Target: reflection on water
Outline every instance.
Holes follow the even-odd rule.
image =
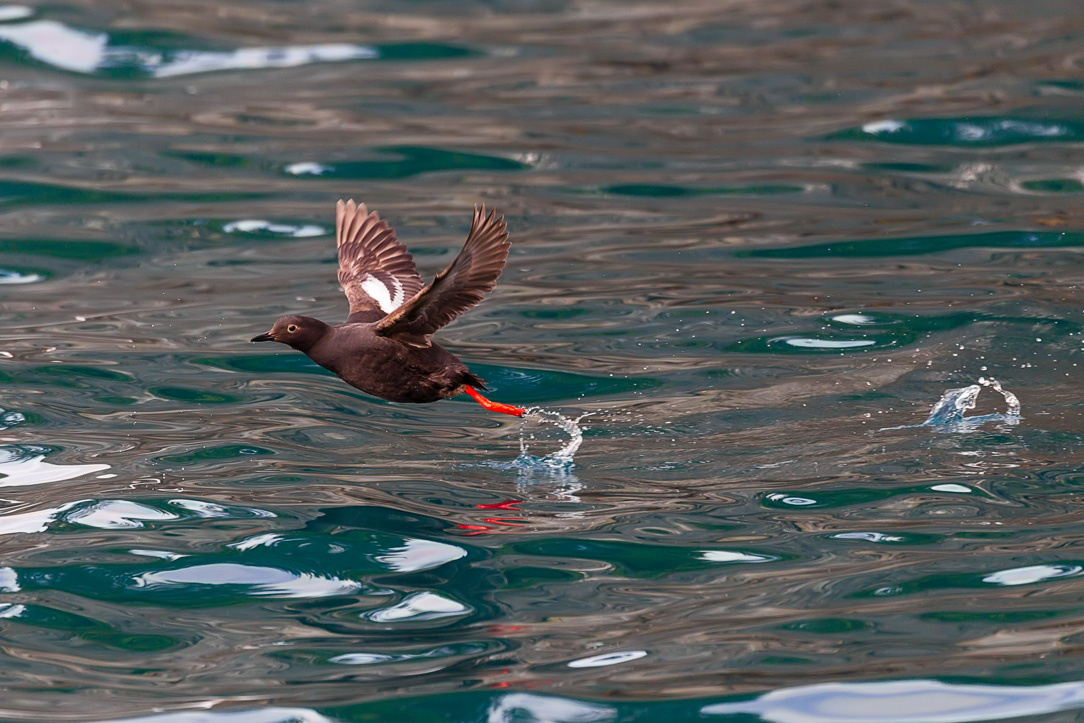
[[[702,711],[707,716],[726,716],[742,713],[752,714],[772,723],[860,723],[875,720],[887,723],[904,723],[919,720],[935,723],[965,723],[978,720],[997,720],[1042,714],[1084,707],[1084,684],[1076,682],[1062,684],[1018,687],[1012,686],[954,684],[928,680],[911,680],[870,683],[845,683],[817,685],[771,692],[747,703],[724,703],[705,706]]]
[[[89,464],[61,465],[45,462],[44,449],[31,446],[0,448],[0,487],[37,485],[62,481],[109,469],[108,464]]]
[[[286,708],[271,706],[253,709],[216,712],[203,710],[196,712],[181,712],[113,719],[110,723],[334,723],[330,719],[306,708]]]
[[[1084,234],[1079,16],[1063,3],[756,3],[390,3],[176,2],[110,6],[78,3],[0,7],[0,476],[0,658],[5,721],[230,721],[991,720],[1010,715],[1050,721],[1080,717],[1081,526]],[[358,197],[389,219],[427,277],[447,265],[466,234],[464,209],[483,201],[507,215],[514,248],[492,297],[439,335],[504,401],[533,409],[524,420],[488,413],[468,399],[400,406],[362,395],[298,354],[255,348],[246,341],[286,311],[340,320],[347,311],[336,283],[332,212],[338,197]]]
[[[117,72],[128,69],[161,78],[227,70],[286,68],[314,63],[377,58],[378,50],[369,47],[346,44],[305,45],[276,47],[253,47],[221,52],[111,45],[108,34],[75,29],[50,19],[0,25],[0,39],[18,47],[37,60],[62,70],[90,74],[105,71]],[[7,19],[14,19],[9,11]]]

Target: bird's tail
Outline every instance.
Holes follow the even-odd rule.
[[[463,383],[482,391],[487,391],[488,388],[485,382],[478,376],[470,372],[464,372],[462,376]]]

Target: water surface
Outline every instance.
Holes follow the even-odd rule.
[[[0,718],[16,721],[570,721],[687,720],[748,721],[1077,720],[1084,708],[1081,491],[1084,198],[1080,12],[1068,2],[817,4],[794,2],[579,3],[186,2],[107,7],[77,3],[0,7],[0,651]],[[539,464],[570,441],[554,424],[493,415],[467,399],[414,407],[381,402],[354,390],[290,350],[246,343],[287,311],[341,321],[346,305],[335,280],[333,205],[340,196],[362,200],[392,222],[427,278],[453,258],[479,201],[506,213],[515,246],[496,292],[440,336],[504,401],[586,418],[574,464]],[[1020,399],[1020,419],[919,427],[945,392],[975,384],[991,376]],[[985,389],[971,414],[1004,413],[1005,400]]]

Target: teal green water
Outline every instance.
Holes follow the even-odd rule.
[[[1083,229],[1081,14],[1071,2],[951,4],[681,3],[370,2],[78,3],[0,7],[0,717],[3,721],[576,723],[656,720],[787,723],[875,723],[1084,720],[1084,552]],[[390,220],[428,278],[454,257],[479,201],[506,214],[514,247],[496,292],[439,337],[491,385],[493,399],[548,410],[526,421],[488,413],[466,397],[418,407],[383,402],[349,387],[302,355],[246,341],[289,311],[339,322],[347,310],[335,278],[334,201],[347,196],[363,201]],[[982,386],[973,411],[953,407],[981,377],[994,378],[1020,399],[1022,414],[1005,416],[1007,400]],[[579,418],[580,443],[553,422]]]

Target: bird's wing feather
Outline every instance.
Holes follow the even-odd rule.
[[[394,311],[379,321],[373,329],[378,334],[417,347],[428,347],[433,333],[479,302],[487,292],[493,289],[504,267],[510,246],[505,220],[494,211],[487,214],[484,206],[476,206],[470,232],[462,249],[454,261],[427,286]]]
[[[339,200],[336,209],[336,232],[339,266],[338,277],[350,304],[349,322],[361,321],[370,322],[383,318],[416,294],[424,286],[410,254],[396,239],[395,232],[374,212],[370,213],[364,204]]]

